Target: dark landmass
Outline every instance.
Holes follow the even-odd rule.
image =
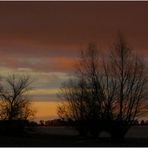
[[[105,136],[104,137],[98,138],[93,139],[95,138],[89,136],[87,137],[82,137],[77,134],[77,132],[70,128],[69,129],[61,127],[57,127],[52,128],[46,127],[38,127],[24,134],[18,135],[0,135],[0,146],[148,146],[148,139],[147,135],[148,127],[135,127],[130,131],[129,132],[123,141],[113,141],[109,138],[107,134],[103,133],[101,134]]]
[[[77,136],[73,136],[63,135],[65,136],[57,135],[28,135],[24,136],[11,136],[7,137],[3,136],[0,136],[0,146],[148,146],[148,139],[127,138],[122,142],[114,142],[107,138],[94,139],[90,138],[84,138]]]

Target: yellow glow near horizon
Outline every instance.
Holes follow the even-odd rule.
[[[30,90],[26,93],[29,95],[46,95],[57,94],[59,90],[60,89],[32,89],[34,90]]]
[[[36,110],[36,114],[34,118],[34,120],[38,121],[41,120],[47,120],[51,119],[56,118],[58,117],[57,112],[57,110],[58,102],[54,101],[45,102],[39,101],[40,102],[33,101],[32,103],[32,107]]]

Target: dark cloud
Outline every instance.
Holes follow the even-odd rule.
[[[107,49],[112,43],[118,30],[122,31],[124,33],[132,47],[144,55],[144,56],[148,54],[147,50],[148,46],[147,37],[148,39],[148,2],[0,2],[0,65],[5,66],[17,68],[21,67],[25,68],[32,68],[37,70],[46,71],[49,69],[52,71],[66,71],[71,68],[70,64],[71,64],[72,58],[77,56],[79,49],[86,47],[87,44],[92,41],[98,43],[102,49]]]

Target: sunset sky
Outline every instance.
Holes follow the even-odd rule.
[[[32,86],[34,89],[30,92],[29,96],[33,102],[33,106],[36,108],[37,112],[35,119],[37,120],[42,119],[50,119],[56,117],[56,109],[57,105],[60,101],[56,95],[58,89],[63,81],[65,81],[72,76],[73,68],[73,64],[79,53],[79,50],[87,47],[88,43],[93,42],[97,44],[101,51],[107,51],[112,44],[116,37],[116,35],[119,30],[124,33],[124,35],[132,48],[134,48],[139,55],[144,57],[148,62],[148,2],[0,2],[0,75],[4,76],[10,73],[29,74],[35,80]]]

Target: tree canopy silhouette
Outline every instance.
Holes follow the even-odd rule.
[[[30,117],[34,115],[34,112],[32,108],[31,107],[31,102],[27,99],[26,94],[30,88],[30,84],[32,83],[31,78],[27,75],[20,75],[12,74],[7,77],[4,78],[4,84],[1,84],[0,93],[0,116],[2,120],[16,120],[20,119],[22,120],[26,120]]]
[[[123,36],[119,33],[118,39],[114,45],[111,51],[107,57],[106,55],[105,59],[100,58],[99,52],[95,44],[90,44],[88,49],[81,51],[80,59],[76,65],[76,72],[73,79],[71,79],[63,84],[60,90],[59,96],[65,100],[63,104],[58,107],[58,113],[61,118],[64,119],[73,121],[74,124],[81,134],[86,134],[88,131],[94,135],[97,136],[103,128],[107,129],[112,135],[114,137],[123,137],[131,126],[137,116],[146,111],[147,103],[146,97],[147,97],[146,91],[147,75],[147,68],[143,60],[136,55],[131,48],[129,48]]]

